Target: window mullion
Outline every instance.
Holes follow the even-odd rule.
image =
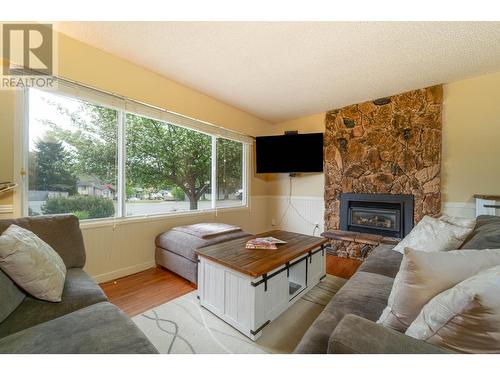
[[[248,176],[250,175],[251,171],[249,167],[250,166],[249,162],[250,156],[249,154],[251,149],[249,145],[243,144],[242,151],[242,188],[243,192],[242,193],[242,205],[244,206],[248,205],[248,199],[249,185]]]
[[[20,205],[20,210],[15,213],[19,213],[23,216],[29,216],[29,187],[28,180],[30,177],[28,174],[29,168],[29,164],[28,160],[29,156],[29,122],[30,118],[29,111],[29,89],[27,88],[16,94],[16,98],[18,107],[19,108],[17,113],[20,126],[16,127],[17,132],[16,141],[20,142],[19,152],[16,153],[15,164],[15,173],[14,180],[20,187],[19,201]]]
[[[119,110],[118,113],[118,172],[117,206],[118,210],[118,217],[126,217],[126,196],[125,179],[126,149],[126,145],[125,122],[126,118],[125,114],[123,110]]]
[[[211,193],[212,191],[211,198],[211,205],[212,209],[216,209],[217,195],[217,138],[216,136],[212,136],[212,155],[211,160],[212,158],[211,169]]]

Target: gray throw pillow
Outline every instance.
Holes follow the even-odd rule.
[[[11,281],[9,277],[0,270],[0,323],[4,321],[21,303],[25,299],[25,294]]]

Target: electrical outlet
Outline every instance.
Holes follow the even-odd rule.
[[[316,232],[317,229],[319,232],[320,227],[319,229],[319,223],[315,223],[315,224],[312,235],[314,236]]]
[[[273,218],[271,221],[272,226],[276,226],[276,219]]]

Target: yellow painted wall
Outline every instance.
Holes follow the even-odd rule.
[[[0,90],[0,182],[13,181],[13,156],[14,118],[14,113],[13,109],[15,104],[15,96],[12,91]],[[13,193],[8,193],[0,196],[0,206],[8,205],[12,205],[13,197]]]
[[[254,135],[265,133],[268,129],[269,123],[206,95],[189,88],[113,55],[59,33],[58,47],[59,53],[59,70],[58,74],[62,77],[67,78],[152,105],[167,109],[175,112],[247,134]]]
[[[476,193],[483,194],[500,194],[500,72],[444,85],[443,124],[443,161],[442,165],[443,195],[443,202],[472,202],[472,195]]]

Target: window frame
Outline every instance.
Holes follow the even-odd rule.
[[[198,120],[132,100],[124,98],[95,89],[59,79],[57,90],[47,90],[35,89],[76,100],[82,101],[116,110],[118,114],[117,135],[117,208],[114,217],[82,220],[85,224],[122,221],[134,221],[144,219],[189,215],[226,210],[242,209],[249,208],[249,195],[250,155],[252,148],[253,138]],[[211,208],[137,215],[126,216],[126,194],[125,190],[126,178],[126,118],[128,113],[148,118],[202,133],[212,138],[211,157]],[[221,207],[217,206],[217,138],[223,138],[242,143],[242,200],[240,204]],[[17,130],[15,134],[16,142],[20,147],[15,149],[14,167],[17,175],[16,181],[20,187],[19,198],[20,216],[28,216],[29,198],[28,190],[29,126],[29,87],[17,92]]]

